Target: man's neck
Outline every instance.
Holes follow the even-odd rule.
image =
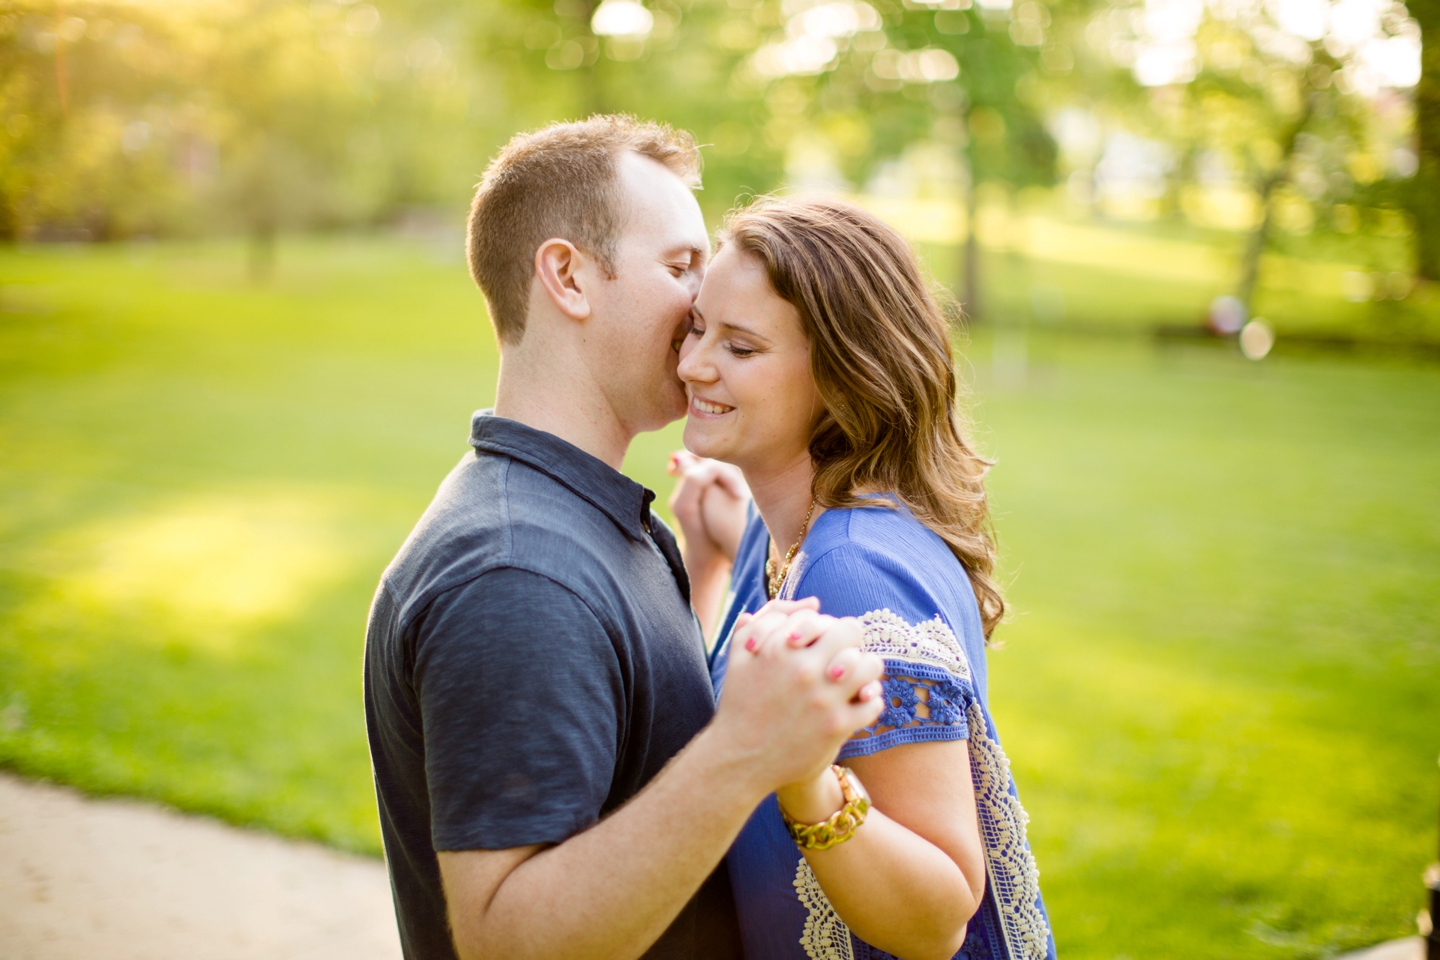
[[[633,434],[619,419],[603,394],[591,380],[583,364],[561,362],[537,364],[525,356],[502,355],[495,406],[497,415],[555,435],[620,471]]]
[[[800,538],[812,501],[813,464],[806,453],[789,464],[766,470],[745,469],[745,477],[758,511],[770,534],[775,552],[782,558],[792,545]]]

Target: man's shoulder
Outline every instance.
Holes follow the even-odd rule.
[[[580,592],[578,574],[588,566],[605,563],[599,546],[620,533],[606,516],[560,482],[522,462],[500,455],[479,452],[467,454],[443,481],[431,503],[383,575],[384,584],[399,608],[399,620],[404,623],[438,596],[501,568],[519,568],[553,580],[560,586]]]
[[[431,501],[381,578],[397,604],[403,608],[419,593],[436,594],[471,579],[503,560],[507,551],[508,506],[504,495],[508,462],[501,458],[466,455],[442,482]]]

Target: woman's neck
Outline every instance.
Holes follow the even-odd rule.
[[[745,469],[745,477],[757,509],[771,537],[773,551],[780,557],[799,539],[812,503],[812,485],[814,470],[809,455],[805,454],[794,462],[778,469],[763,471]],[[811,525],[822,509],[817,506],[810,520]]]

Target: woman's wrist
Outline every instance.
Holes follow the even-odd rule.
[[[692,551],[688,549],[682,552],[682,560],[692,584],[723,582],[731,575],[732,563],[717,551]]]
[[[777,792],[777,798],[783,810],[796,822],[810,824],[823,822],[840,810],[845,801],[840,782],[828,767],[816,777],[808,781],[786,785]]]

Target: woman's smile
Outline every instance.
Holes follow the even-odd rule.
[[[689,395],[689,420],[684,432],[686,446],[697,455],[723,460],[760,475],[787,469],[806,456],[819,404],[810,367],[810,347],[795,307],[775,293],[762,260],[747,252],[723,246],[712,262],[693,309],[690,330],[680,346],[677,372]]]
[[[725,415],[733,411],[735,407],[704,399],[698,396],[692,396],[691,400],[690,409],[692,415],[704,418],[713,418]]]

